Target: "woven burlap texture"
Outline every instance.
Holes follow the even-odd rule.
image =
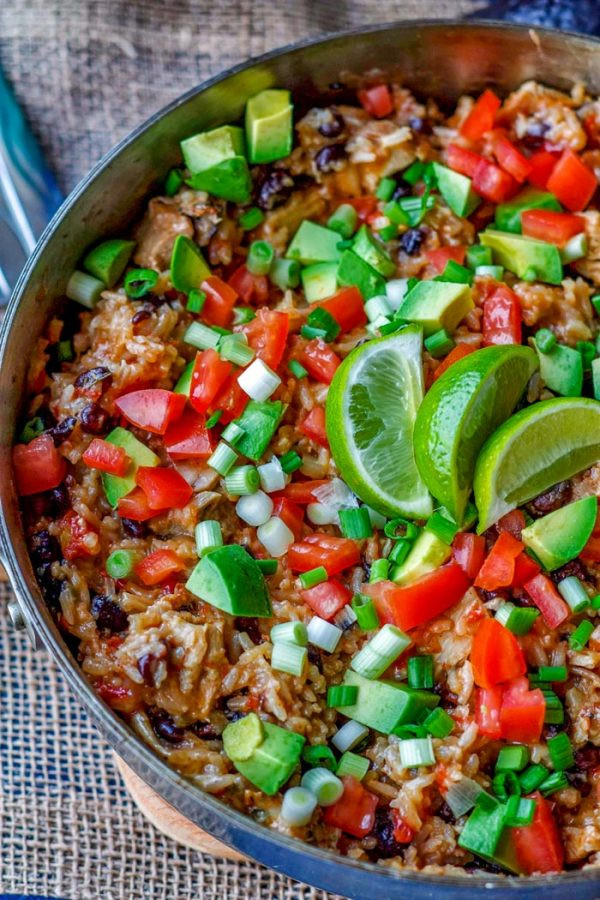
[[[460,16],[481,4],[467,0],[408,0],[404,3],[385,0],[274,3],[270,0],[223,0],[216,4],[186,0],[0,0],[0,61],[64,190],[68,191],[106,150],[152,112],[205,78],[240,61],[301,38],[336,29],[403,18]],[[326,895],[253,864],[224,861],[183,848],[158,833],[135,808],[117,775],[110,751],[68,691],[54,664],[41,652],[34,655],[24,634],[13,634],[5,612],[6,589],[0,589],[0,743],[1,761],[0,830],[0,893],[30,893],[71,900],[186,900],[191,897],[206,900],[325,900]]]

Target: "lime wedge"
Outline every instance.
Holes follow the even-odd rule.
[[[532,499],[560,481],[566,480],[600,460],[600,402],[589,398],[555,398],[543,401],[521,410],[503,423],[485,443],[476,461],[474,480],[475,501],[479,512],[478,533],[482,532],[512,509]]]
[[[423,480],[431,492],[450,512],[457,522],[461,522],[472,487],[476,457],[485,440],[513,411],[538,363],[536,353],[528,347],[516,345],[490,347],[478,350],[452,365],[431,387],[419,409],[415,424],[414,441],[417,464]]]
[[[369,341],[352,351],[337,370],[328,392],[326,415],[327,433],[333,457],[341,476],[360,499],[384,515],[424,518],[432,512],[431,498],[420,476],[415,462],[412,437],[417,410],[423,398],[422,329],[412,324],[395,335]]]

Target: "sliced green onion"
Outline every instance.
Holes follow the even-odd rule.
[[[207,520],[198,523],[195,528],[195,537],[197,554],[200,558],[209,552],[223,545],[223,538],[220,523],[216,520]]]
[[[270,576],[276,573],[278,565],[277,559],[257,559],[256,562],[262,572],[264,576]]]
[[[274,258],[269,274],[270,281],[283,291],[298,287],[300,280],[300,263],[296,260]]]
[[[398,186],[396,181],[392,178],[386,176],[381,179],[375,192],[375,196],[380,200],[387,201],[391,199],[392,195]]]
[[[569,785],[568,779],[563,771],[557,771],[548,776],[538,788],[544,797],[549,796],[557,791],[568,787]]]
[[[499,771],[494,776],[492,783],[493,791],[500,800],[505,801],[510,794],[521,794],[521,785],[517,776],[514,771]]]
[[[497,610],[495,617],[498,621],[516,635],[524,635],[530,631],[535,621],[539,617],[540,611],[531,607],[518,607],[509,601],[505,601]]]
[[[303,573],[298,578],[303,589],[307,589],[319,584],[328,580],[328,575],[326,570],[323,566],[319,566]]]
[[[542,353],[548,353],[553,349],[557,342],[556,336],[550,329],[542,328],[537,331],[534,338],[537,349]]]
[[[270,639],[272,643],[282,642],[296,644],[303,647],[307,645],[308,641],[307,629],[304,623],[299,621],[290,621],[278,624],[272,627],[270,633]]]
[[[246,324],[256,318],[256,314],[252,308],[245,306],[242,306],[233,308],[233,324],[236,325]]]
[[[559,249],[561,261],[565,264],[570,263],[585,257],[588,251],[588,240],[585,232],[580,232],[568,240],[566,244]]]
[[[220,341],[220,336],[217,331],[199,322],[192,322],[183,335],[183,341],[188,344],[202,350],[209,349],[215,349]]]
[[[358,626],[365,631],[371,631],[379,627],[379,618],[374,604],[372,598],[363,594],[358,593],[353,596],[351,601],[351,605],[356,615]]]
[[[278,459],[274,456],[270,462],[264,464],[258,467],[258,471],[262,490],[266,493],[270,493],[284,489],[286,484],[286,476]]]
[[[278,388],[281,383],[280,377],[267,366],[262,359],[256,358],[237,378],[238,384],[250,398],[258,402],[266,401],[274,392]]]
[[[238,455],[231,447],[224,442],[220,441],[217,445],[211,456],[207,459],[207,465],[216,470],[219,474],[223,476],[227,475],[237,459]]]
[[[428,734],[427,730],[421,725],[406,724],[395,727],[392,733],[397,736],[402,740],[411,739],[414,737],[421,738],[426,738]]]
[[[330,806],[337,802],[343,794],[344,786],[342,782],[339,778],[326,768],[314,768],[304,773],[301,780],[301,785],[315,796],[319,806]]]
[[[484,277],[489,277],[499,281],[503,280],[504,270],[502,266],[496,265],[483,265],[475,268],[475,276]]]
[[[389,520],[384,527],[384,535],[390,539],[397,540],[404,538],[411,542],[415,540],[419,533],[419,528],[415,523],[403,518],[400,517]]]
[[[288,367],[291,372],[296,378],[301,379],[307,377],[308,373],[306,369],[302,366],[298,360],[293,359],[288,362]]]
[[[474,274],[471,270],[452,259],[448,259],[442,274],[436,279],[444,282],[461,283],[472,285],[474,277]]]
[[[221,438],[234,447],[238,441],[244,436],[245,432],[236,422],[230,422],[225,428],[222,433]]]
[[[375,583],[387,579],[389,572],[390,564],[388,559],[381,558],[373,561],[370,571],[369,580],[370,583]]]
[[[389,563],[399,567],[405,561],[412,548],[412,542],[405,538],[400,538],[395,543],[388,556]],[[392,581],[395,574],[392,572]]]
[[[480,266],[489,266],[493,264],[493,261],[491,248],[479,245],[468,246],[466,253],[466,261],[468,266],[474,270]]]
[[[324,331],[323,339],[327,342],[331,342],[339,335],[341,328],[339,324],[330,312],[323,307],[317,306],[308,314],[307,321],[308,326]]]
[[[283,470],[286,474],[290,474],[303,466],[303,458],[294,450],[290,450],[278,459]]]
[[[189,292],[186,305],[186,309],[190,312],[195,313],[200,313],[204,306],[206,299],[206,293],[199,289],[194,288]]]
[[[330,653],[334,652],[343,633],[341,629],[336,626],[315,615],[308,624],[308,636],[309,640],[313,645]]]
[[[214,331],[218,333],[221,337],[234,334],[231,330],[217,325],[213,325],[212,327]],[[237,339],[243,339],[241,334],[237,336]]]
[[[263,212],[257,207],[252,207],[246,211],[238,218],[238,223],[241,228],[246,231],[254,229],[263,222],[265,217]]]
[[[247,345],[247,338],[243,335],[238,333],[224,336],[219,342],[219,353],[222,358],[244,368],[255,358],[255,350]]]
[[[336,733],[332,738],[331,742],[341,754],[351,749],[352,750],[364,740],[369,734],[369,729],[365,726],[359,723],[354,720],[350,719]]]
[[[271,517],[273,509],[273,502],[271,498],[261,490],[256,490],[254,493],[242,495],[236,504],[236,512],[239,517],[248,524],[256,527],[260,527],[264,528],[269,521]],[[283,555],[275,553],[268,547],[264,545],[268,551],[274,556]],[[258,539],[262,541],[260,535]]]
[[[411,219],[406,211],[402,207],[398,201],[394,200],[390,200],[383,208],[383,212],[391,224],[398,226],[407,226],[411,225]]]
[[[569,738],[565,732],[561,732],[547,740],[549,754],[555,770],[560,771],[571,767],[575,764],[572,746]]]
[[[340,234],[342,238],[347,239],[351,237],[356,229],[358,222],[358,215],[356,210],[351,204],[341,204],[328,219],[327,224],[328,228]]]
[[[565,682],[568,678],[568,672],[566,664],[559,666],[539,666],[537,676],[541,682]]]
[[[414,185],[422,178],[425,171],[425,163],[420,160],[415,160],[402,174],[402,179],[411,185]]]
[[[547,705],[545,709],[544,718],[544,723],[549,724],[560,725],[564,723],[565,719],[564,709],[559,701],[559,706],[555,708]]]
[[[435,510],[426,522],[425,529],[434,534],[444,543],[451,545],[458,531],[456,523],[443,514],[440,510]]]
[[[398,233],[398,226],[394,224],[390,224],[383,227],[378,230],[378,234],[381,241],[386,242],[392,240],[397,237]]]
[[[596,311],[600,316],[600,294],[596,294],[590,298],[590,300]]]
[[[372,527],[368,512],[365,507],[352,508],[340,509],[338,513],[339,515],[340,529],[345,537],[358,540],[370,537],[373,533]]]
[[[311,766],[316,766],[323,767],[335,772],[338,766],[335,755],[327,745],[310,745],[304,747],[302,754],[302,758],[304,762]]]
[[[369,768],[370,762],[366,757],[356,754],[351,751],[347,751],[341,756],[336,773],[340,777],[347,775],[352,776],[360,782],[364,778]]]
[[[335,625],[345,631],[357,622],[357,617],[350,604],[346,604],[334,615],[332,620]]]
[[[582,620],[569,637],[569,645],[572,650],[576,652],[579,652],[583,650],[587,644],[594,630],[594,624],[588,620]]]
[[[301,676],[307,659],[307,649],[297,644],[287,643],[279,641],[272,645],[271,665],[272,669],[285,672],[297,677]]]
[[[592,597],[590,604],[593,609],[596,610],[600,609],[600,594],[597,594],[593,599]]]
[[[418,689],[431,689],[434,685],[433,662],[433,655],[428,655],[412,656],[408,659],[407,667],[408,683],[410,687]]]
[[[345,240],[340,240],[336,245],[336,249],[341,252],[341,251],[352,248],[354,243],[354,239],[347,239]]]
[[[57,349],[57,357],[59,362],[68,362],[74,360],[74,353],[72,341],[67,339],[58,342]]]
[[[218,409],[206,420],[206,428],[209,429],[213,428],[219,421],[223,414],[223,410]]]
[[[294,541],[294,534],[280,517],[272,517],[265,523],[259,526],[257,530],[257,538],[271,555],[278,558],[282,556],[287,552],[288,548]],[[248,500],[252,498],[241,498],[237,505],[238,507],[243,500]],[[271,499],[266,495],[263,495],[269,500]]]
[[[507,771],[520,771],[525,768],[529,761],[529,749],[523,745],[511,745],[502,747],[497,758],[496,767],[496,772]]]
[[[371,680],[380,677],[383,673],[412,642],[411,638],[398,628],[388,623],[383,626],[361,649],[353,658],[351,662],[351,668],[360,675]]]
[[[286,790],[283,796],[281,807],[281,817],[289,825],[293,827],[300,827],[308,824],[311,819],[317,805],[317,798],[308,790],[301,786],[296,786]]]
[[[434,765],[436,761],[432,742],[432,738],[428,736],[427,738],[413,738],[400,741],[399,748],[400,765],[405,768]]]
[[[167,174],[164,186],[165,194],[170,197],[174,196],[178,191],[184,181],[184,177],[181,169],[175,168],[171,168]]]
[[[440,358],[450,352],[454,348],[455,343],[448,331],[444,329],[435,332],[425,339],[424,344],[427,351],[435,358]]]
[[[19,443],[29,444],[29,443],[45,431],[45,426],[41,417],[37,416],[27,421],[24,426],[19,437]]]
[[[136,560],[136,556],[131,550],[121,549],[112,552],[108,557],[105,564],[106,573],[110,578],[121,579],[126,578],[131,572]]]
[[[125,276],[124,283],[125,292],[131,298],[138,299],[146,295],[158,282],[159,273],[153,269],[147,268],[130,269]]]
[[[595,344],[589,341],[577,341],[576,345],[576,349],[581,353],[583,362],[583,367],[586,371],[591,368],[591,364],[596,355],[596,348]]]
[[[392,315],[393,310],[386,296],[384,295],[376,295],[367,300],[364,305],[365,312],[370,322],[376,322],[382,316],[386,318]]]
[[[519,779],[523,793],[527,794],[536,790],[549,774],[549,770],[544,766],[540,764],[533,764],[519,775]]]
[[[474,807],[480,794],[485,791],[479,783],[465,776],[456,782],[452,782],[448,788],[445,796],[445,800],[452,812],[455,818],[459,818]]]
[[[102,281],[82,271],[76,270],[71,274],[64,292],[68,298],[90,309],[94,308],[106,286]]]
[[[438,707],[430,711],[422,722],[423,727],[434,737],[442,739],[451,734],[454,728],[455,723],[451,716],[442,708]]]
[[[508,826],[515,827],[522,827],[531,824],[535,811],[536,803],[534,799],[521,797],[517,795],[510,795],[506,802],[505,822]]]
[[[251,243],[248,252],[246,263],[247,270],[255,275],[265,275],[269,273],[274,257],[274,250],[272,245],[266,241],[259,240]]]
[[[590,598],[585,588],[580,579],[575,576],[569,576],[557,583],[558,590],[569,606],[573,613],[577,613],[581,612],[589,606]]]
[[[225,488],[228,494],[242,496],[255,494],[258,490],[260,485],[260,477],[256,467],[249,465],[243,465],[235,468],[225,476]]]
[[[357,699],[358,693],[358,688],[353,685],[348,685],[343,684],[339,685],[333,685],[328,688],[327,695],[327,706],[333,708],[354,705]]]
[[[325,340],[327,336],[327,332],[326,329],[306,324],[301,327],[300,332],[301,336],[308,340],[311,340],[317,338],[323,340]]]

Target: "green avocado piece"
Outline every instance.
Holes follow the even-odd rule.
[[[359,229],[355,237],[351,248],[353,252],[372,268],[381,275],[385,277],[389,277],[395,274],[396,267],[384,246],[373,236],[364,223]]]
[[[552,193],[533,187],[527,187],[509,201],[497,205],[495,212],[495,222],[497,229],[518,234],[522,232],[521,217],[522,212],[531,209],[544,209],[556,211],[562,211],[562,206]]]
[[[426,337],[442,329],[452,332],[459,323],[474,306],[470,286],[464,283],[444,282],[432,280],[418,282],[407,294],[398,312],[399,317],[422,325]]]
[[[224,749],[238,771],[249,781],[269,796],[276,794],[291,776],[298,764],[305,741],[304,737],[294,732],[267,722],[261,722],[256,713],[251,713],[242,719],[227,725],[222,734]],[[232,749],[235,755],[229,756]]]
[[[463,174],[458,173],[439,163],[433,162],[433,168],[437,181],[438,188],[448,207],[458,216],[468,217],[482,201],[472,188],[472,180]]]
[[[356,286],[365,301],[376,295],[386,295],[386,281],[376,270],[350,249],[346,249],[342,254],[337,275],[338,284],[342,286]]]
[[[122,239],[110,239],[98,245],[88,252],[83,261],[83,267],[94,276],[102,281],[109,289],[115,284],[123,273],[135,246],[135,242]]]
[[[269,163],[287,156],[291,152],[293,140],[293,125],[292,121],[293,107],[289,90],[266,89],[250,99],[246,104],[245,125],[249,159],[252,164]]]
[[[301,275],[302,284],[306,299],[310,303],[324,299],[331,296],[336,293],[337,284],[338,262],[324,262],[318,263],[302,268]]]
[[[285,254],[286,258],[298,260],[304,265],[321,262],[335,262],[339,261],[341,254],[337,247],[340,240],[339,233],[308,220],[304,220],[296,232]]]
[[[414,543],[405,561],[399,566],[395,568],[393,575],[393,581],[401,585],[408,585],[441,566],[448,560],[452,552],[451,547],[432,532],[425,529],[421,531]]]
[[[237,156],[225,160],[192,176],[185,181],[192,189],[205,191],[213,195],[235,203],[246,203],[250,200],[251,192],[251,177],[245,157]]]
[[[258,401],[250,400],[247,405],[241,417],[236,420],[236,424],[243,429],[243,435],[236,441],[236,450],[243,455],[255,461],[259,460],[267,448],[277,428],[285,410],[285,405],[280,401]]]
[[[491,248],[494,256],[494,261],[515,274],[520,278],[524,278],[528,280],[537,280],[552,284],[560,284],[563,277],[563,269],[559,250],[556,245],[519,235],[489,229],[480,233],[480,240],[483,245]]]
[[[422,690],[413,689],[404,683],[397,682],[370,680],[365,678],[349,668],[345,673],[344,684],[358,687],[358,694],[356,702],[349,706],[337,707],[340,712],[368,727],[389,735],[399,726],[416,723],[421,713],[438,705],[440,699],[436,694]]]
[[[504,804],[499,803],[491,809],[476,806],[465,823],[458,839],[458,845],[490,862],[500,865],[515,874],[523,874],[523,870],[518,861],[511,832],[511,828],[504,825],[504,819],[506,812]]]
[[[535,346],[540,361],[540,375],[546,386],[554,392],[562,396],[581,396],[583,384],[583,361],[582,354],[577,350],[557,343],[549,352],[543,353]]]
[[[580,554],[592,533],[596,522],[598,502],[596,496],[588,496],[567,505],[536,520],[522,531],[522,540],[536,555],[547,570],[552,571],[566,564]]]
[[[105,473],[102,474],[102,482],[107,499],[111,506],[116,507],[120,498],[130,493],[136,486],[135,476],[139,466],[148,467],[158,466],[160,460],[151,450],[137,439],[131,432],[119,426],[108,434],[105,440],[124,449],[131,462],[125,476],[119,477]]]
[[[195,363],[195,360],[191,360],[185,367],[173,389],[175,393],[189,395],[191,387],[191,383],[192,375]]]
[[[193,289],[198,288],[205,279],[212,274],[199,247],[188,237],[184,235],[178,235],[174,242],[170,264],[170,273],[171,281],[175,289],[187,294]]]
[[[191,593],[208,603],[234,616],[267,618],[272,616],[272,609],[263,574],[257,563],[244,548],[237,544],[221,546],[205,555],[197,564],[189,577],[186,586]]]
[[[211,130],[199,133],[182,141],[180,145],[185,163],[190,172],[194,174],[204,171],[213,167],[228,159],[236,157],[245,157],[245,145],[243,129],[237,126],[226,125]]]

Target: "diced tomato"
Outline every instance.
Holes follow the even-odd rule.
[[[475,586],[488,591],[493,591],[501,587],[508,587],[513,581],[515,570],[515,561],[524,548],[524,544],[516,539],[508,531],[502,531],[498,537],[483,564],[474,582]]]
[[[394,840],[398,843],[410,843],[415,835],[415,831],[403,818],[398,810],[394,809],[391,813],[394,826],[393,833]]]
[[[179,418],[182,413],[186,403],[185,395],[162,389],[145,389],[131,392],[118,397],[115,401],[115,406],[128,422],[138,427],[156,434],[164,434],[168,426]]]
[[[499,285],[491,295],[484,300],[482,328],[484,346],[503,344],[520,344],[522,335],[521,328],[522,321],[520,300],[517,295],[506,285]]]
[[[143,685],[136,684],[124,676],[121,676],[123,683],[118,684],[101,679],[95,683],[94,687],[99,696],[113,709],[124,713],[131,714],[141,707],[143,701],[142,692]]]
[[[521,183],[527,179],[531,172],[531,165],[529,161],[508,138],[503,130],[499,130],[495,135],[492,144],[493,152],[501,167],[513,177],[517,182]]]
[[[521,588],[528,581],[535,577],[540,571],[540,567],[524,550],[515,560],[514,576],[511,584],[511,588]]]
[[[477,100],[459,130],[460,134],[470,140],[475,141],[480,138],[493,127],[496,114],[501,105],[501,101],[493,91],[486,89]]]
[[[517,191],[518,183],[510,174],[486,159],[482,158],[478,164],[473,175],[472,187],[481,196],[495,203],[500,203],[506,201]]]
[[[536,802],[533,820],[529,825],[512,828],[512,840],[515,848],[518,861],[526,874],[559,872],[563,870],[564,864],[564,849],[559,830],[552,812],[552,804],[538,792],[528,796]]]
[[[289,329],[289,314],[268,309],[264,307],[258,310],[255,318],[242,327],[242,332],[247,336],[249,346],[255,350],[257,357],[261,359],[275,372],[279,366],[285,350]]]
[[[484,561],[486,544],[485,539],[482,535],[476,535],[470,532],[460,532],[456,534],[453,543],[453,556],[455,560],[465,573],[470,580],[475,579]]]
[[[100,550],[97,531],[88,523],[86,519],[74,510],[70,510],[59,520],[58,524],[63,535],[61,542],[63,548],[64,559],[71,560],[93,556]]]
[[[330,384],[337,369],[341,363],[341,360],[333,350],[324,341],[319,338],[315,338],[307,342],[299,354],[298,359],[312,377],[324,384]]]
[[[368,114],[376,118],[382,118],[391,114],[394,110],[392,95],[387,85],[382,84],[358,91],[358,97],[359,101]]]
[[[462,174],[473,177],[478,164],[483,158],[481,155],[456,144],[449,144],[446,150],[446,162],[449,168]]]
[[[342,332],[348,332],[359,326],[366,324],[367,320],[362,295],[357,287],[351,286],[342,289],[332,296],[313,305],[326,309],[330,313],[340,326]]]
[[[249,401],[249,397],[241,387],[238,381],[238,372],[234,371],[225,382],[221,390],[214,399],[210,407],[210,413],[220,410],[222,414],[219,420],[219,425],[225,425],[237,418],[240,417]]]
[[[301,505],[306,505],[314,502],[318,502],[318,498],[312,493],[318,488],[328,484],[328,479],[314,479],[316,480],[299,481],[290,483],[286,486],[281,494],[271,496],[283,496],[295,503]]]
[[[570,238],[585,230],[585,219],[581,216],[549,210],[538,209],[524,210],[521,215],[522,233],[526,236],[555,244],[561,247],[565,245]]]
[[[570,610],[553,583],[548,577],[540,573],[522,585],[540,611],[546,625],[552,629],[563,623],[570,616]]]
[[[531,184],[545,191],[549,179],[556,164],[558,158],[557,154],[544,150],[534,152],[529,159],[531,169],[528,180]]]
[[[223,328],[228,327],[231,321],[233,308],[238,298],[238,293],[232,286],[215,275],[211,275],[201,283],[201,289],[206,293],[206,299],[201,311],[201,318],[210,325],[215,325]]]
[[[229,278],[227,283],[239,296],[246,304],[254,304],[258,305],[263,304],[267,301],[269,293],[269,283],[266,275],[255,275],[249,272],[245,264],[241,264],[233,273]]]
[[[344,198],[343,202],[354,207],[361,222],[366,222],[369,218],[376,210],[378,201],[375,196],[361,196],[363,197],[348,198]]]
[[[505,740],[522,743],[537,743],[540,739],[544,723],[545,713],[545,697],[540,689],[529,690],[529,680],[525,677],[516,677],[502,686],[503,690],[500,714],[500,723],[501,735]]]
[[[325,408],[315,405],[299,426],[299,431],[324,448],[329,449],[329,444],[326,432],[325,421]]]
[[[321,583],[313,587],[300,592],[301,597],[313,610],[317,615],[324,619],[331,619],[341,609],[349,603],[352,597],[352,593],[342,583],[335,579],[332,579]]]
[[[572,212],[582,211],[591,199],[597,187],[596,177],[579,156],[570,149],[565,149],[555,166],[547,182],[547,190],[554,194],[563,205]]]
[[[453,364],[473,352],[477,348],[471,345],[464,343],[458,343],[442,361],[435,371],[433,377],[435,381],[438,378]]]
[[[470,581],[460,566],[455,563],[450,563],[406,586],[401,586],[389,581],[382,581],[364,585],[363,592],[372,597],[381,620],[388,621],[390,615],[393,623],[403,630],[407,630],[423,624],[438,616],[456,603],[463,597],[470,585]]]
[[[127,518],[136,521],[145,521],[167,512],[167,508],[160,510],[150,508],[146,494],[140,487],[137,487],[125,496],[119,499],[117,509],[118,515],[123,518]]]
[[[425,255],[429,261],[439,273],[443,272],[449,260],[453,260],[461,265],[465,262],[466,246],[445,246],[435,249],[427,251]]]
[[[494,686],[489,688],[476,688],[475,711],[476,722],[480,733],[492,739],[498,739],[501,737],[500,718],[500,713],[502,698],[502,688],[498,686]]]
[[[302,532],[304,521],[304,512],[301,506],[282,496],[274,499],[274,495],[271,496],[274,500],[273,516],[280,518],[288,527],[292,532],[296,541],[300,539]]]
[[[503,516],[496,524],[496,526],[499,532],[505,531],[510,533],[515,539],[520,540],[522,531],[526,526],[526,520],[523,513],[520,509],[516,508]]]
[[[315,533],[306,537],[300,542],[292,544],[288,551],[288,565],[293,572],[301,573],[320,566],[325,568],[329,576],[335,575],[360,562],[360,551],[355,541],[345,538],[335,537],[322,533]]]
[[[221,359],[215,349],[208,349],[197,353],[192,374],[189,399],[191,404],[197,412],[204,413],[208,410],[217,395],[229,377],[233,370],[231,363]]]
[[[184,564],[173,550],[169,549],[160,549],[151,553],[138,562],[134,567],[134,571],[144,585],[149,586],[159,584],[173,574],[181,571],[185,568]]]
[[[510,680],[525,673],[526,665],[520,645],[512,632],[495,619],[485,618],[480,623],[473,639],[471,653],[471,661],[475,683],[481,687],[487,688],[499,683]]]
[[[48,434],[41,434],[27,444],[16,444],[13,449],[13,465],[18,491],[21,496],[27,496],[56,488],[63,480],[66,473],[66,462],[55,446],[52,437]]]
[[[126,454],[124,448],[120,447],[99,438],[94,438],[89,445],[82,457],[83,462],[91,468],[95,468],[107,473],[120,477],[124,476],[131,460]]]
[[[378,803],[378,798],[372,793],[366,790],[356,778],[347,775],[342,777],[344,791],[340,799],[333,805],[325,808],[323,819],[326,824],[332,827],[337,828],[357,838],[363,838],[371,831],[375,822],[375,813]]]
[[[193,489],[176,469],[168,467],[139,467],[136,473],[136,483],[142,488],[148,499],[148,504],[151,509],[182,508],[187,505],[193,494]]]
[[[164,436],[164,441],[167,452],[173,460],[185,459],[204,459],[209,457],[214,449],[212,443],[210,431],[205,427],[205,417],[188,408],[184,412],[178,421],[169,426]]]

